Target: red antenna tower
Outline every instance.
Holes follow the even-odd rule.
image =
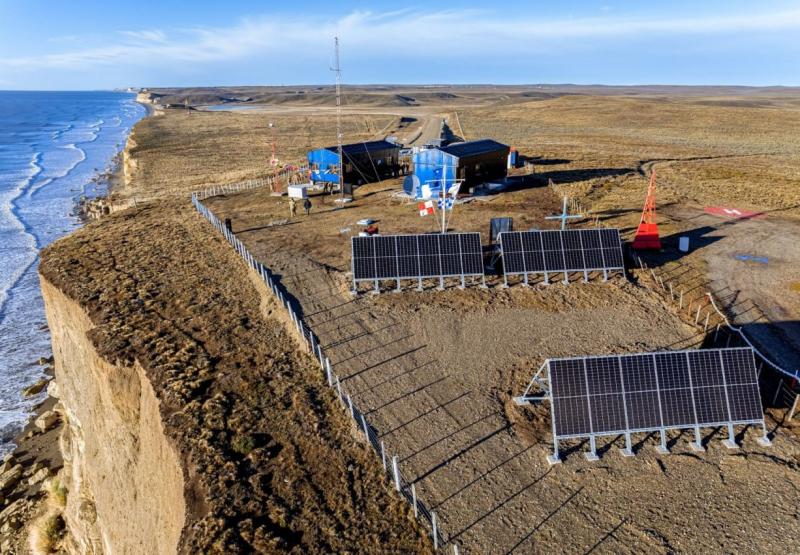
[[[656,191],[656,172],[653,168],[651,175],[641,219],[632,245],[634,249],[647,250],[661,250],[661,245],[656,218],[655,189]]]

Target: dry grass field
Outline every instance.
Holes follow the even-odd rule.
[[[383,233],[434,231],[434,223],[390,195],[401,185],[397,179],[360,188],[353,203],[338,211],[331,197],[315,196],[312,215],[287,222],[287,201],[260,190],[209,199],[208,205],[218,216],[232,218],[234,230],[256,256],[275,271],[328,351],[346,387],[391,447],[401,455],[401,469],[440,518],[446,537],[461,545],[461,553],[600,552],[786,552],[797,534],[796,499],[800,442],[778,422],[770,420],[775,446],[766,450],[754,444],[754,432],[742,432],[743,449],[732,454],[721,447],[717,430],[705,433],[706,454],[691,452],[685,434],[671,434],[672,457],[656,456],[653,438],[637,438],[637,457],[623,460],[613,449],[619,442],[602,442],[600,462],[583,461],[584,444],[571,444],[564,464],[549,469],[544,459],[551,445],[549,412],[517,407],[510,401],[545,357],[691,347],[704,339],[656,296],[634,280],[554,285],[546,289],[498,288],[495,279],[487,291],[475,288],[352,297],[348,294],[349,242],[359,218],[375,218]],[[638,220],[650,169],[658,171],[660,221],[665,235],[677,235],[705,225],[725,238],[703,244],[683,260],[711,276],[729,266],[729,249],[755,230],[694,220],[706,205],[770,211],[771,231],[784,229],[790,243],[799,221],[800,93],[767,91],[574,90],[528,91],[518,88],[477,92],[455,88],[452,98],[401,106],[422,121],[442,113],[457,117],[466,138],[491,137],[511,144],[536,165],[530,187],[459,206],[450,229],[486,232],[490,216],[513,215],[516,229],[553,226],[542,218],[558,209],[560,188],[592,209],[592,214],[630,234]],[[268,103],[264,112],[201,112],[170,110],[137,126],[133,154],[139,163],[128,191],[189,190],[266,174],[271,132],[276,131],[287,158],[332,142],[334,118],[320,97]],[[357,140],[390,132],[396,124],[399,91],[394,89],[366,99],[363,114],[348,106],[346,140]],[[148,221],[174,218],[174,203],[148,205]],[[772,279],[789,279],[795,255],[786,253]],[[772,284],[746,279],[741,286],[756,294]],[[791,297],[787,295],[784,319],[800,319]],[[137,248],[146,249],[155,238],[149,234]],[[550,178],[557,190],[544,186]]]

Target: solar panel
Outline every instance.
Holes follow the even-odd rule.
[[[661,450],[666,451],[665,430],[670,429],[695,429],[693,448],[701,449],[699,427],[728,426],[729,437],[725,445],[734,447],[733,424],[765,424],[753,352],[747,347],[592,357],[549,359],[545,364],[551,404],[555,453],[551,460],[558,461],[558,440],[588,437],[591,445],[590,458],[596,457],[594,440],[596,436],[625,434],[626,440],[625,454],[630,454],[630,434],[634,432],[661,432]]]
[[[398,290],[400,286],[400,280],[407,279],[417,280],[421,289],[422,279],[439,278],[441,287],[445,277],[459,277],[463,287],[467,276],[484,276],[483,256],[479,233],[458,233],[453,234],[400,235],[384,236],[353,237],[351,244],[354,292],[360,282],[371,282],[378,291],[379,282],[385,280],[396,280]]]
[[[610,271],[625,271],[619,229],[575,229],[562,230],[503,232],[499,235],[504,266],[504,277],[506,286],[510,275],[521,275],[527,285],[530,275],[542,275],[545,283],[549,282],[550,274],[564,273],[564,282],[568,282],[568,273],[582,272],[587,281],[589,271],[602,271],[606,280]]]

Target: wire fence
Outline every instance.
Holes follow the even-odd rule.
[[[320,366],[325,381],[337,397],[346,413],[350,416],[381,462],[386,478],[391,481],[396,491],[409,502],[416,518],[430,533],[436,550],[443,549],[449,545],[455,555],[459,554],[459,546],[454,542],[446,539],[439,526],[436,513],[428,508],[423,501],[418,498],[415,483],[406,479],[402,474],[399,465],[399,457],[390,452],[376,430],[368,421],[364,412],[359,409],[339,377],[320,343],[319,339],[294,307],[296,303],[282,284],[274,278],[272,271],[256,259],[239,239],[201,201],[217,194],[222,194],[265,186],[262,179],[238,184],[215,187],[205,191],[192,193],[191,197],[192,203],[196,210],[217,229],[251,268],[259,275],[277,300],[285,309],[292,323],[302,339],[302,343],[315,358]]]
[[[759,366],[759,376],[766,401],[776,408],[790,408],[787,419],[791,420],[800,405],[800,368],[787,368],[775,361],[773,356],[768,354],[769,349],[749,334],[744,327],[759,324],[769,328],[771,333],[780,334],[780,330],[753,300],[739,298],[738,292],[730,289],[726,284],[709,279],[697,269],[678,260],[651,266],[639,253],[629,250],[628,257],[649,278],[643,282],[677,306],[678,313],[687,321],[708,337],[705,346],[725,347],[746,346],[753,349]],[[569,197],[569,207],[571,211],[582,214],[597,227],[605,227],[598,214],[586,209],[576,197]],[[553,181],[549,179],[548,186],[552,191],[562,193]],[[766,367],[768,372],[761,371]]]
[[[778,333],[778,329],[756,303],[749,299],[740,299],[738,293],[722,283],[707,279],[699,270],[680,261],[671,261],[652,268],[640,254],[629,251],[629,257],[647,278],[644,282],[663,297],[674,304],[683,319],[694,325],[707,336],[707,346],[724,347],[746,346],[753,349],[758,363],[760,380],[766,401],[776,408],[791,408],[788,419],[792,418],[797,407],[800,390],[798,386],[799,369],[789,369],[780,364],[757,339],[748,334],[745,327],[759,324],[769,328],[774,333]],[[769,372],[762,372],[765,367]]]

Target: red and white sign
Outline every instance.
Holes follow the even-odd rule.
[[[434,214],[434,202],[431,200],[425,202],[421,202],[418,204],[419,212],[421,217]]]
[[[704,211],[709,214],[732,219],[746,219],[757,218],[765,216],[765,213],[751,211],[728,207],[716,206],[709,207],[705,207]]]

